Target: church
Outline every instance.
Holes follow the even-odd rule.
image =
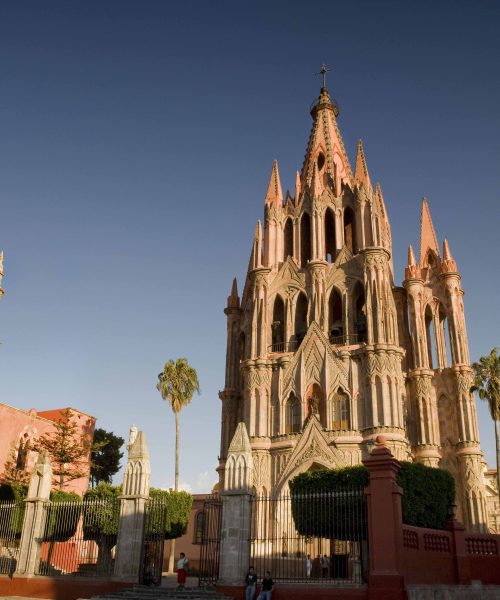
[[[401,461],[413,461],[452,472],[457,484],[457,516],[469,530],[485,531],[487,515],[483,454],[480,447],[475,400],[470,391],[472,377],[460,274],[447,240],[438,243],[427,201],[422,202],[419,256],[410,245],[402,287],[395,284],[390,222],[380,184],[373,185],[360,140],[353,171],[338,126],[339,111],[324,82],[319,95],[310,110],[312,126],[301,171],[297,172],[294,194],[283,194],[277,161],[273,165],[265,199],[263,225],[257,220],[248,270],[240,299],[235,279],[224,311],[227,316],[227,347],[224,390],[219,394],[222,402],[221,444],[218,470],[220,489],[224,489],[229,447],[240,422],[245,424],[252,451],[253,492],[275,497],[288,491],[288,482],[300,472],[322,468],[338,468],[358,464],[369,455],[378,435],[383,434],[393,455]],[[395,274],[399,282],[404,274]]]

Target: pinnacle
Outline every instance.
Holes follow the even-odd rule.
[[[296,173],[295,192],[295,203],[297,203],[298,202],[301,190],[301,183],[300,174],[298,170]]]
[[[426,198],[422,198],[421,222],[420,245],[420,263],[422,264],[429,249],[433,250],[438,257],[440,253],[437,239],[431,217],[428,203]]]
[[[315,162],[313,167],[313,171],[311,183],[311,188],[314,199],[315,198],[319,197],[321,195],[322,189],[320,178],[318,171],[317,163]]]
[[[282,205],[283,200],[283,196],[279,173],[277,160],[274,160],[270,179],[267,191],[265,200],[268,205],[274,203]]]
[[[408,263],[407,261],[408,266],[412,266],[416,265],[416,261],[414,252],[411,243],[408,249]]]
[[[445,238],[443,242],[443,260],[448,260],[453,259],[450,249],[449,244],[446,238]]]
[[[229,298],[228,296],[227,306],[230,308],[239,308],[240,304],[240,300],[238,294],[237,284],[237,280],[238,279],[234,278],[232,284],[231,292]]]
[[[354,178],[355,182],[359,184],[359,185],[363,185],[369,189],[371,188],[371,183],[368,171],[361,138],[358,143],[356,162]]]

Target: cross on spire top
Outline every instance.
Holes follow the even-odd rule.
[[[322,88],[326,88],[326,74],[331,71],[329,70],[324,62],[319,72],[314,74],[319,75],[321,75],[323,80],[323,83]]]

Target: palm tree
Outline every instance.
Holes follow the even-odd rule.
[[[481,357],[477,363],[473,363],[472,366],[475,375],[471,389],[472,392],[478,392],[480,399],[488,401],[490,414],[494,422],[495,426],[496,455],[497,477],[497,487],[500,492],[500,437],[499,432],[500,410],[500,358],[498,347],[491,350],[488,356]]]
[[[190,366],[186,358],[180,358],[175,361],[170,359],[164,366],[163,370],[158,376],[157,388],[163,399],[168,401],[175,415],[175,426],[176,430],[175,449],[175,476],[174,489],[178,492],[179,478],[179,414],[183,407],[191,402],[194,392],[199,392],[199,383],[197,374],[195,369]],[[171,539],[169,565],[168,572],[173,573],[175,549],[175,539]]]

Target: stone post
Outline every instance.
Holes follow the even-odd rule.
[[[363,461],[369,472],[370,482],[364,492],[367,496],[369,551],[370,560],[369,569],[368,600],[400,600],[405,597],[404,580],[401,567],[401,559],[403,547],[403,534],[401,501],[402,491],[395,481],[400,465],[385,445],[386,441],[385,436],[377,436],[377,445],[367,460]]]
[[[40,453],[30,478],[28,493],[25,503],[25,512],[21,536],[18,561],[15,576],[30,577],[35,575],[40,559],[41,544],[45,523],[45,506],[48,502],[52,485],[52,470],[49,458],[47,453]]]
[[[140,574],[143,544],[146,504],[149,497],[149,482],[151,473],[149,455],[143,431],[138,432],[132,427],[130,441],[128,447],[128,460],[123,482],[121,501],[119,526],[116,549],[116,555],[114,571],[114,580],[138,582]]]
[[[253,467],[252,453],[248,435],[244,422],[239,422],[229,448],[225,472],[224,490],[221,494],[222,498],[222,516],[220,556],[219,583],[229,585],[242,585],[249,565],[250,557],[250,542],[252,515],[251,510]]]

